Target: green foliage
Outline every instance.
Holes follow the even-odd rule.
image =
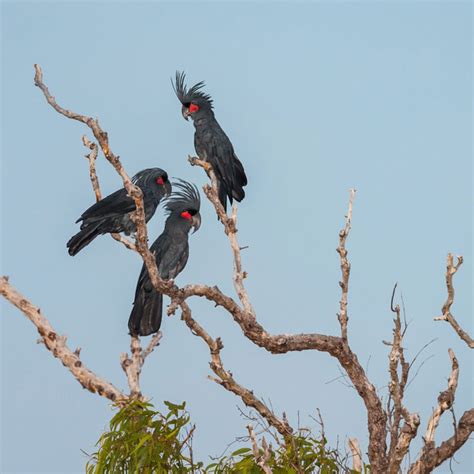
[[[172,473],[221,474],[262,474],[263,470],[259,466],[250,447],[243,447],[205,467],[202,462],[193,462],[191,446],[193,430],[190,425],[189,415],[185,410],[185,403],[178,405],[168,402],[164,402],[169,411],[166,415],[154,410],[150,403],[135,400],[118,410],[110,422],[109,430],[101,436],[97,444],[99,450],[91,455],[86,467],[87,474],[149,474]],[[260,446],[260,456],[265,456],[265,464],[276,474],[301,474],[318,473],[322,474],[345,473],[355,473],[344,465],[338,452],[329,448],[325,438],[315,438],[309,430],[301,429],[289,440],[273,448],[270,444],[265,454]],[[370,472],[367,466],[363,472]]]
[[[185,410],[185,402],[178,406],[169,402],[164,402],[169,411],[166,415],[154,410],[152,404],[135,400],[119,410],[112,419],[110,423],[110,430],[102,435],[97,444],[99,448],[97,452],[92,455],[86,467],[87,474],[131,473],[136,474],[173,473],[199,472],[202,464],[193,465],[192,459],[183,453],[186,443],[186,437],[183,433],[184,429],[189,423],[189,416]]]
[[[267,454],[266,465],[276,474],[301,474],[311,473],[330,474],[342,472],[352,472],[343,467],[339,461],[339,455],[337,451],[328,449],[326,440],[313,438],[308,430],[300,430],[288,444],[280,446],[275,450],[270,447]],[[232,453],[229,457],[223,457],[217,462],[207,467],[208,472],[219,474],[262,474],[262,470],[258,465],[250,448],[240,448]],[[260,447],[260,456],[264,454]]]

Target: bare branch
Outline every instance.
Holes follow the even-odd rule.
[[[420,421],[419,415],[416,413],[408,414],[405,418],[405,423],[401,429],[397,436],[395,447],[393,451],[389,456],[389,473],[394,474],[398,474],[400,471],[400,466],[409,449],[411,441],[416,437]]]
[[[351,228],[353,202],[356,190],[351,188],[350,193],[349,204],[345,222],[345,226],[339,233],[339,244],[337,251],[340,256],[340,262],[342,277],[342,281],[338,282],[341,288],[342,294],[340,302],[340,312],[337,316],[341,326],[341,333],[343,341],[347,342],[347,325],[348,321],[347,308],[347,301],[349,285],[350,269],[351,267],[347,257],[346,242],[348,236]]]
[[[95,162],[97,158],[98,152],[98,148],[96,143],[92,142],[88,139],[86,135],[83,135],[82,140],[85,147],[89,148],[92,151],[84,157],[89,161],[89,172],[92,185],[95,196],[97,202],[101,200],[102,196],[98,179],[96,172],[95,166]]]
[[[88,158],[89,165],[89,169],[90,177],[94,193],[95,193],[96,201],[100,201],[102,198],[99,182],[96,172],[95,166],[95,162],[98,154],[98,148],[96,143],[92,142],[84,135],[82,139],[84,145],[92,151],[84,157]],[[131,250],[137,251],[136,246],[126,238],[122,236],[118,233],[112,233],[111,236],[117,241],[121,242],[127,248]]]
[[[293,431],[285,418],[281,419],[275,416],[271,410],[249,390],[236,382],[231,373],[225,370],[220,356],[220,352],[224,345],[219,337],[215,341],[192,317],[191,308],[185,303],[181,303],[182,314],[182,318],[190,329],[193,334],[203,339],[208,346],[210,351],[211,357],[210,367],[217,377],[209,377],[209,378],[241,398],[245,405],[254,409],[273,427],[285,438],[292,435]]]
[[[188,157],[189,161],[193,165],[201,166],[205,169],[211,180],[211,186],[207,185],[203,187],[203,191],[214,206],[217,214],[224,227],[224,230],[229,240],[232,249],[234,261],[234,286],[240,301],[246,313],[246,317],[255,320],[256,316],[245,287],[243,281],[247,276],[246,272],[242,270],[241,257],[241,249],[238,243],[237,236],[237,206],[233,205],[231,217],[227,216],[218,196],[217,185],[217,181],[214,173],[210,165],[206,162],[198,158]]]
[[[440,393],[437,406],[430,417],[424,439],[424,445],[421,451],[419,458],[415,463],[410,466],[409,474],[422,474],[431,472],[437,466],[452,456],[466,441],[474,429],[474,409],[465,412],[455,430],[454,436],[442,443],[440,447],[435,448],[435,434],[440,419],[444,412],[452,408],[455,398],[459,374],[459,365],[454,353],[451,349],[448,350],[452,365],[451,372],[448,382],[448,386],[446,390]]]
[[[390,306],[391,311],[395,313],[393,334],[393,338],[389,358],[389,371],[390,375],[388,407],[387,412],[389,417],[390,429],[389,466],[388,472],[391,474],[397,474],[400,469],[400,465],[404,457],[407,452],[411,441],[416,435],[419,423],[419,416],[416,414],[410,414],[403,404],[404,393],[408,378],[410,365],[405,359],[402,344],[404,332],[401,325],[400,306],[397,304],[394,308],[394,298],[397,284],[395,284],[392,294]],[[400,433],[400,425],[402,417],[405,419],[405,424]],[[399,365],[401,368],[401,377],[399,377]],[[389,407],[393,401],[393,409]]]
[[[273,472],[267,464],[268,459],[265,457],[269,457],[268,448],[264,450],[263,454],[260,454],[260,450],[258,446],[257,441],[253,427],[250,423],[247,428],[249,435],[251,441],[254,458],[257,464],[262,470],[266,474],[270,474]],[[266,447],[266,442],[264,439],[265,445]]]
[[[159,332],[154,334],[145,350],[142,349],[140,342],[140,338],[136,336],[131,336],[131,343],[130,345],[131,357],[126,353],[121,354],[120,359],[122,368],[127,376],[130,391],[130,398],[143,398],[141,393],[140,384],[140,374],[146,358],[153,352],[154,348],[158,346],[162,337],[162,333]]]
[[[357,438],[349,438],[348,441],[348,445],[350,450],[351,450],[353,462],[353,470],[357,472],[362,472],[363,467],[361,449],[358,441]]]
[[[427,429],[424,437],[425,445],[430,445],[434,443],[434,435],[440,419],[444,412],[450,409],[454,402],[458,382],[459,370],[459,365],[454,353],[450,348],[448,351],[452,364],[452,368],[450,377],[448,381],[448,387],[446,391],[441,392],[438,398],[438,404],[429,420]]]
[[[158,347],[162,337],[162,332],[160,331],[156,333],[155,333],[150,340],[149,344],[143,352],[143,359],[145,360],[153,351],[156,347]]]
[[[127,377],[130,390],[130,398],[142,398],[139,381],[141,370],[143,364],[142,351],[139,338],[132,335],[130,344],[131,356],[130,358],[127,353],[122,353],[120,357],[121,366]]]
[[[474,430],[474,407],[464,413],[457,425],[454,435],[447,440],[441,443],[439,447],[435,448],[434,446],[425,449],[420,459],[410,466],[409,474],[427,474],[432,472],[434,468],[440,465],[447,460],[452,458],[455,454],[469,439]]]
[[[454,301],[455,290],[453,284],[453,277],[463,262],[463,256],[457,256],[457,264],[454,266],[454,259],[452,254],[448,254],[447,258],[446,281],[448,295],[447,299],[442,308],[442,315],[433,319],[436,321],[445,321],[449,322],[460,338],[467,344],[469,348],[474,349],[474,341],[467,332],[464,331],[451,313],[451,307]]]
[[[67,367],[79,383],[86,389],[93,393],[96,393],[118,404],[127,400],[127,396],[110,383],[100,377],[84,366],[79,356],[81,350],[72,351],[66,344],[66,336],[62,336],[57,333],[46,318],[41,314],[40,309],[35,306],[15,289],[9,284],[8,277],[4,276],[0,278],[0,294],[23,313],[36,327],[46,348]]]

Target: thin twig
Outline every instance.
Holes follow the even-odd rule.
[[[417,414],[410,414],[403,404],[404,393],[408,378],[410,365],[405,359],[402,344],[404,332],[402,330],[400,305],[394,305],[394,300],[397,284],[395,284],[392,293],[390,305],[391,312],[395,313],[393,335],[389,357],[389,372],[390,374],[388,406],[387,412],[389,420],[390,428],[389,465],[388,470],[388,474],[398,474],[401,463],[409,448],[411,441],[416,434],[419,423],[419,418]],[[405,421],[405,425],[400,429],[402,417]],[[401,376],[397,373],[401,366]],[[390,406],[393,401],[393,408]]]
[[[231,216],[227,215],[219,199],[218,192],[218,186],[215,174],[210,164],[198,158],[189,156],[188,159],[192,165],[203,167],[211,180],[211,185],[206,185],[202,188],[204,192],[213,205],[220,220],[224,227],[224,230],[229,240],[232,249],[234,261],[234,286],[240,301],[249,318],[256,319],[255,312],[251,304],[247,291],[243,282],[247,276],[246,272],[242,270],[241,255],[241,249],[237,239],[237,206],[233,205]]]
[[[96,173],[95,164],[96,159],[98,154],[98,148],[96,143],[90,141],[85,134],[82,138],[83,143],[85,147],[89,148],[91,152],[85,156],[89,163],[89,172],[93,190],[96,198],[97,202],[101,200],[102,196],[98,178]],[[137,251],[136,246],[131,242],[127,239],[118,233],[112,233],[111,235],[116,241],[120,242],[127,248],[134,251]]]
[[[347,256],[346,241],[350,231],[351,227],[353,203],[356,191],[357,190],[351,188],[348,209],[345,221],[345,226],[339,233],[339,244],[337,251],[340,256],[340,264],[342,276],[342,279],[339,283],[342,293],[340,303],[340,311],[338,315],[338,319],[341,327],[341,334],[343,341],[347,342],[347,325],[348,321],[347,308],[347,300],[348,296],[350,272],[351,266]]]

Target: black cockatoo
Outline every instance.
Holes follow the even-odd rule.
[[[203,92],[204,82],[197,83],[188,90],[185,84],[185,72],[176,72],[176,78],[173,87],[178,98],[182,104],[182,115],[187,121],[190,116],[195,125],[194,145],[199,158],[207,162],[212,166],[218,182],[218,190],[219,200],[227,211],[227,197],[232,205],[233,199],[239,202],[246,196],[243,187],[247,185],[247,178],[242,164],[235,153],[232,144],[214,116],[212,101],[211,97]]]
[[[174,189],[179,188],[178,192],[174,191],[164,203],[164,207],[168,215],[163,232],[152,245],[150,249],[155,255],[157,265],[160,276],[164,279],[173,279],[183,270],[187,262],[189,254],[188,234],[193,226],[195,233],[199,228],[201,223],[200,208],[200,197],[196,186],[181,180],[173,183]],[[155,290],[152,283],[145,265],[143,265],[137,284],[133,306],[128,323],[129,331],[132,336],[146,336],[157,332],[161,325],[162,315],[163,295]]]
[[[71,256],[75,255],[99,235],[107,233],[115,233],[124,232],[128,235],[136,231],[136,227],[130,217],[136,208],[134,201],[127,193],[126,189],[122,188],[97,202],[84,212],[76,222],[82,221],[80,231],[67,242],[68,251]],[[149,168],[139,172],[132,178],[132,182],[141,189],[143,196],[146,222],[148,222],[154,214],[161,199],[171,193],[171,185],[166,172],[159,168]]]

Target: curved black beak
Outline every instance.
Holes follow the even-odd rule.
[[[190,115],[189,109],[187,108],[183,105],[182,108],[182,116],[187,122]]]
[[[197,232],[201,225],[201,217],[199,212],[193,216],[192,221],[192,225],[194,228],[194,229],[193,233]]]

